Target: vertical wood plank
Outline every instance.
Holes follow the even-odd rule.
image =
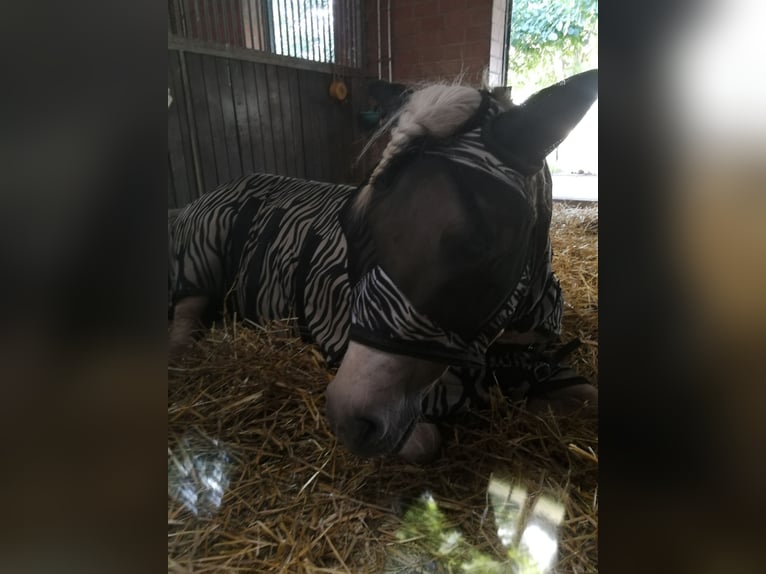
[[[331,144],[327,136],[328,106],[331,102],[328,94],[329,76],[318,72],[306,72],[307,81],[305,91],[306,98],[309,103],[308,113],[313,115],[315,122],[315,146],[312,150],[315,164],[318,170],[317,179],[321,181],[331,181],[329,156],[331,155]]]
[[[330,99],[327,114],[327,137],[334,154],[330,157],[330,175],[331,181],[335,183],[340,182],[343,178],[343,166],[346,160],[347,151],[344,144],[343,137],[343,133],[344,115],[342,109],[343,104],[334,99]]]
[[[372,127],[367,124],[362,122],[358,115],[359,112],[371,109],[371,103],[368,89],[369,81],[366,77],[359,77],[354,80],[357,87],[357,97],[355,100],[355,110],[357,114],[356,128],[356,132],[358,136],[366,139],[368,137],[377,130],[377,125]]]
[[[257,103],[257,116],[251,116],[250,127],[253,134],[257,130],[261,138],[261,153],[263,157],[264,165],[264,170],[268,173],[278,173],[277,161],[271,118],[266,67],[264,64],[253,64]]]
[[[269,168],[267,167],[264,137],[264,127],[261,120],[261,114],[259,106],[259,92],[256,79],[255,66],[252,62],[242,62],[246,109],[247,111],[245,127],[250,137],[251,147],[252,163],[254,172],[268,172]]]
[[[296,156],[298,155],[299,149],[293,133],[293,122],[292,95],[290,90],[289,75],[289,68],[279,66],[276,70],[277,71],[279,99],[281,104],[281,112],[278,118],[272,118],[272,121],[281,121],[284,137],[285,159],[285,175],[293,176],[297,176],[297,167]]]
[[[311,83],[313,72],[300,71],[297,76],[299,100],[301,109],[302,143],[304,154],[304,165],[305,177],[312,179],[321,179],[321,170],[318,153],[319,142],[318,133],[317,109],[313,102],[313,96],[311,92]]]
[[[168,87],[170,88],[173,101],[168,111],[168,138],[169,168],[172,172],[173,190],[172,195],[168,196],[169,203],[176,207],[179,203],[184,205],[196,196],[196,188],[190,139],[191,135],[187,122],[186,103],[181,75],[179,55],[177,51],[170,51],[168,55]]]
[[[243,174],[252,174],[255,170],[253,156],[252,135],[249,128],[249,104],[246,90],[244,74],[244,69],[249,67],[246,62],[239,61],[232,59],[230,63],[231,84],[234,101],[234,109],[241,164],[241,169]]]
[[[352,145],[353,139],[353,127],[352,123],[353,117],[353,86],[348,78],[344,78],[348,91],[347,99],[342,102],[336,102],[336,107],[338,111],[338,136],[340,144],[336,158],[338,172],[336,181],[339,183],[350,183],[352,180],[350,170],[353,159]]]
[[[299,71],[295,69],[291,68],[288,72],[290,98],[292,111],[293,141],[296,152],[295,157],[295,176],[303,178],[306,172],[305,164],[306,144],[304,137],[304,130],[303,125],[299,82],[298,81]]]
[[[168,209],[172,209],[178,207],[178,202],[176,196],[176,189],[173,174],[173,166],[172,164],[170,150],[168,152],[168,195],[167,199]]]
[[[237,122],[232,84],[230,73],[230,66],[236,63],[225,58],[217,58],[218,81],[224,134],[226,145],[226,153],[230,180],[239,177],[243,174],[241,155],[241,149],[237,127]]]
[[[352,127],[351,136],[351,143],[352,163],[350,171],[350,179],[355,183],[361,182],[367,171],[366,166],[368,162],[368,157],[357,159],[367,140],[374,130],[366,130],[359,119],[359,113],[367,108],[367,93],[366,82],[363,78],[355,77],[350,80],[351,88],[350,95],[352,110],[350,121]]]
[[[287,175],[288,170],[286,160],[285,135],[282,123],[283,106],[280,98],[279,81],[277,67],[272,65],[266,65],[266,81],[270,113],[266,116],[272,128],[273,146],[274,151],[276,172],[283,175]]]
[[[294,146],[295,142],[292,136],[292,118],[290,100],[289,86],[287,69],[280,66],[275,66],[277,81],[279,100],[281,106],[281,110],[278,117],[272,117],[273,122],[280,122],[282,127],[283,139],[285,158],[285,175],[293,176],[295,170],[294,159],[295,151]]]
[[[207,112],[211,129],[211,142],[213,147],[217,177],[216,185],[232,180],[229,165],[229,161],[227,152],[226,137],[221,101],[221,92],[218,81],[217,58],[212,56],[202,56],[204,79],[204,84],[207,97]]]
[[[208,100],[202,64],[203,56],[186,52],[186,65],[189,79],[192,113],[195,123],[198,141],[198,146],[203,183],[203,193],[214,188],[218,180],[215,157],[212,142],[212,134],[208,109]]]
[[[323,177],[324,181],[333,182],[333,175],[332,158],[335,152],[335,144],[332,140],[330,127],[333,121],[332,112],[333,101],[328,94],[328,88],[332,79],[329,75],[323,74],[318,74],[316,90],[319,97],[321,113],[321,118],[319,130],[321,139],[321,157],[323,169]]]

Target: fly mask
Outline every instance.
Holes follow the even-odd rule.
[[[506,109],[486,91],[481,92],[481,104],[464,125],[451,136],[441,140],[427,137],[415,142],[376,178],[369,203],[361,209],[351,201],[341,217],[349,246],[349,275],[353,288],[350,338],[355,342],[396,353],[452,364],[483,365],[487,347],[520,309],[535,274],[542,269],[547,249],[551,214],[551,181],[544,157],[561,142],[592,105],[597,93],[597,73],[594,69],[538,92],[522,105]]]

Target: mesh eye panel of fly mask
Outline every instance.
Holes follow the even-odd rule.
[[[545,267],[550,216],[550,177],[546,169],[531,176],[519,174],[486,149],[482,135],[482,125],[502,109],[486,92],[482,92],[482,105],[461,130],[446,139],[418,138],[374,180],[374,192],[362,211],[350,201],[340,218],[349,244],[349,277],[352,288],[350,338],[363,344],[391,352],[467,367],[484,365],[486,350],[497,335],[527,307],[531,289],[549,269]]]

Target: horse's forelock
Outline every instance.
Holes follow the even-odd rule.
[[[434,84],[415,91],[396,115],[381,128],[362,151],[362,155],[367,151],[374,141],[390,130],[391,138],[383,152],[380,160],[366,184],[357,195],[354,201],[352,213],[358,216],[362,215],[369,205],[372,198],[375,180],[390,164],[392,160],[403,152],[415,139],[425,136],[437,139],[448,138],[469,120],[479,107],[482,100],[481,91],[468,86],[443,84]]]

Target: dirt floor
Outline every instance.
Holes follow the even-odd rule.
[[[324,419],[324,390],[331,377],[316,350],[293,337],[287,325],[252,328],[230,323],[207,334],[181,366],[169,367],[168,416],[168,572],[562,572],[597,573],[598,489],[598,422],[579,418],[536,417],[496,396],[489,411],[471,414],[442,429],[446,440],[441,458],[425,468],[394,459],[357,459],[336,442]],[[572,356],[578,372],[597,380],[598,338],[598,204],[579,206],[556,204],[552,234],[555,268],[565,293],[564,341],[578,336],[584,344]]]

